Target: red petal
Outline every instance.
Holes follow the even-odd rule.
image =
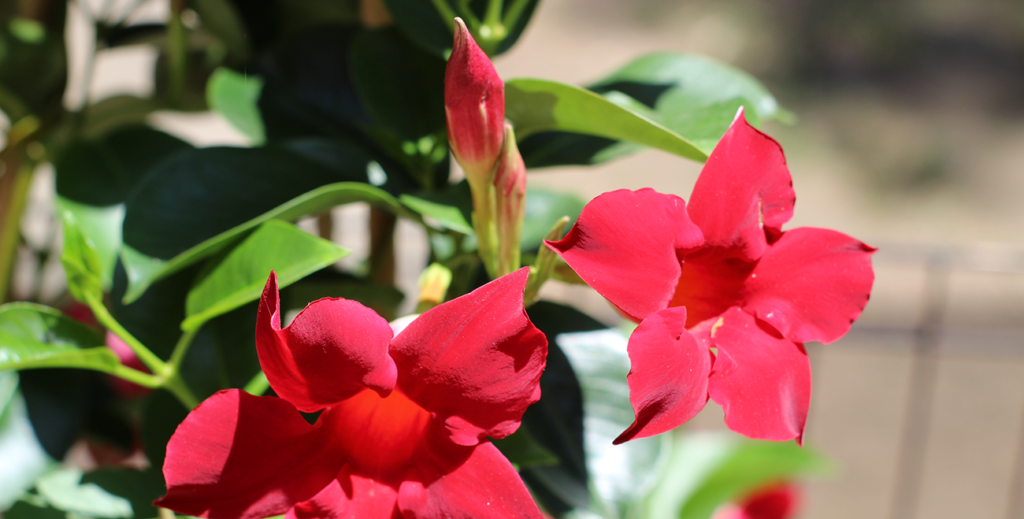
[[[298,504],[287,513],[284,519],[403,519],[397,505],[397,489],[364,476],[353,474],[347,467],[340,475],[313,498]]]
[[[745,498],[742,507],[746,519],[787,519],[795,515],[800,506],[800,492],[798,488],[790,484],[783,483],[757,490],[756,492]]]
[[[539,378],[544,367],[547,353],[547,339],[529,320],[523,307],[523,293],[529,269],[524,268],[489,283],[466,295],[433,308],[416,319],[392,341],[392,353],[402,374],[399,387],[408,397],[444,422],[451,440],[462,445],[475,445],[486,436],[501,438],[515,431],[526,408],[540,397]]]
[[[749,125],[741,114],[733,123],[712,152],[697,181],[691,196],[689,213],[693,221],[703,232],[707,245],[734,249],[735,256],[748,261],[760,258],[767,245],[765,231],[780,232],[782,225],[792,217],[795,196],[782,149],[776,141]]]
[[[344,456],[331,439],[331,431],[319,424],[311,426],[289,402],[276,397],[257,397],[236,389],[216,393],[193,410],[177,429],[168,444],[163,471],[169,492],[154,504],[181,513],[199,517],[256,519],[282,514],[296,503],[310,499],[335,478],[344,462]]]
[[[875,249],[839,232],[826,229],[798,228],[784,233],[769,249],[753,271],[748,281],[744,309],[769,323],[786,337],[796,342],[820,341],[828,344],[842,337],[849,329],[853,321],[859,317],[868,301],[874,277],[871,262],[871,255]]]
[[[667,307],[680,278],[680,252],[702,245],[702,233],[689,219],[684,200],[673,195],[665,195],[648,188],[637,191],[619,190],[600,195],[587,204],[570,233],[560,242],[547,242],[588,284],[634,320],[639,321]]]
[[[541,513],[515,469],[493,444],[486,442],[470,448],[445,449],[442,456],[434,457],[424,456],[419,464],[422,480],[406,481],[401,485],[398,498],[398,504],[407,519],[503,519],[516,517],[542,519]]]
[[[368,387],[385,396],[395,387],[397,368],[387,351],[393,333],[387,322],[373,311],[356,302],[343,299],[321,299],[308,305],[287,328],[280,329],[280,307],[276,276],[271,273],[259,306],[256,336],[256,344],[261,366],[275,392],[304,412],[313,412],[350,397]]]
[[[687,307],[688,329],[708,319],[718,316],[731,307],[742,303],[746,280],[755,266],[755,263],[728,257],[727,250],[719,248],[705,248],[688,255],[683,260],[678,284],[670,306],[683,306]]]
[[[504,138],[504,85],[486,54],[477,45],[462,20],[456,18],[453,48],[447,63],[445,77],[445,104],[449,142],[453,153],[465,170],[472,184],[479,176],[481,182],[488,182],[492,171],[498,159]]]
[[[656,435],[675,428],[694,417],[704,406],[708,399],[708,377],[711,367],[711,361],[706,348],[700,346],[692,335],[685,330],[686,308],[679,307],[666,309],[648,317],[635,329],[630,337],[628,346],[631,368],[627,379],[630,390],[630,400],[636,416],[635,422],[613,442],[617,444],[633,439]]]
[[[769,325],[738,308],[733,307],[711,329],[711,342],[717,349],[717,356],[709,380],[709,392],[712,399],[724,408],[726,424],[729,428],[750,438],[783,441],[794,439],[801,441],[810,401],[811,387],[810,364],[802,345],[780,337]]]

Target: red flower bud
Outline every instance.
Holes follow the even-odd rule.
[[[499,274],[509,273],[519,268],[521,231],[524,216],[526,188],[526,170],[524,162],[518,150],[512,126],[506,123],[505,129],[506,133],[501,155],[495,170],[493,181],[496,192],[496,212],[499,243],[498,259],[499,263]]]
[[[480,185],[489,181],[500,154],[504,137],[504,85],[488,57],[476,43],[462,20],[456,17],[454,42],[452,53],[447,63],[445,79],[445,105],[449,140],[452,152],[464,169],[471,185]]]

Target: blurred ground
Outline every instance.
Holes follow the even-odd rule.
[[[1020,474],[1014,480],[1024,428],[1024,174],[1024,4],[1016,0],[630,0],[545,0],[518,46],[496,62],[502,77],[540,77],[581,84],[596,80],[643,53],[660,50],[702,53],[738,65],[761,79],[799,119],[794,126],[769,125],[765,129],[785,147],[799,200],[792,226],[833,227],[879,247],[873,301],[848,337],[833,345],[808,345],[816,384],[806,442],[837,460],[833,477],[812,483],[803,519],[933,519],[1013,517],[1012,497],[1024,492]],[[530,182],[573,191],[588,198],[610,189],[651,187],[687,197],[701,166],[654,150],[595,168],[563,168],[532,172]],[[91,94],[98,97],[153,89],[148,65],[155,57],[132,47],[99,56]],[[151,122],[201,145],[245,143],[242,138],[217,116],[162,113]],[[423,235],[408,225],[399,229],[400,246],[415,251],[398,265],[404,289],[411,289],[424,260]],[[921,448],[919,498],[911,497],[912,511],[896,516],[893,506],[910,486],[897,470],[908,449]],[[618,317],[601,299],[582,287],[548,286],[547,296],[569,300],[611,323]],[[345,208],[338,213],[337,239],[356,251],[347,262],[366,254],[360,208]],[[934,375],[931,393],[925,376],[923,405],[908,413],[915,364]],[[711,404],[692,427],[722,427],[721,410]],[[67,101],[73,107],[80,90],[73,75]],[[934,346],[935,356],[915,357],[915,346]],[[904,429],[912,420],[918,435],[903,443]],[[162,2],[150,2],[154,18],[163,16]],[[53,176],[38,175],[41,188]]]

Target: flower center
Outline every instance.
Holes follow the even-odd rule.
[[[729,308],[742,303],[744,283],[757,263],[735,259],[721,259],[722,250],[706,249],[685,257],[682,262],[680,279],[670,307],[685,306],[687,311],[686,327],[691,328],[703,321],[719,315]]]
[[[386,398],[382,398],[374,391],[367,389],[331,408],[331,419],[339,422],[337,430],[351,462],[360,468],[371,473],[389,471],[400,467],[408,462],[416,450],[420,449],[431,414],[396,389]]]

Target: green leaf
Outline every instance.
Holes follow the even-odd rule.
[[[556,130],[591,135],[630,142],[664,150],[693,160],[704,161],[708,155],[693,143],[662,125],[638,113],[623,107],[593,92],[577,87],[552,81],[533,79],[514,79],[506,82],[506,117],[512,121],[516,128],[517,138],[521,140],[533,133]]]
[[[366,184],[354,182],[342,182],[321,187],[304,194],[246,222],[229,229],[194,246],[166,261],[146,255],[126,245],[122,253],[122,260],[128,275],[129,287],[124,297],[125,304],[138,299],[153,282],[219,252],[264,222],[274,219],[290,221],[305,215],[322,212],[336,206],[354,202],[365,202],[403,216],[416,218],[415,214],[410,213],[393,197],[385,191]]]
[[[558,465],[529,467],[521,471],[523,478],[547,509],[557,515],[576,509],[587,509],[591,499],[584,447],[584,421],[583,398],[579,380],[565,354],[558,345],[557,336],[566,333],[604,329],[605,325],[571,307],[541,300],[528,308],[531,321],[548,337],[549,347],[546,368],[540,380],[542,390],[540,401],[529,407],[524,415],[523,425],[540,444],[554,453],[559,459]]]
[[[0,370],[64,367],[96,370],[110,373],[120,364],[117,358],[104,344],[102,337],[90,328],[75,321],[52,308],[32,303],[16,302],[0,306]]]
[[[396,28],[365,30],[355,37],[351,50],[352,79],[358,93],[376,123],[382,125],[399,138],[406,141],[417,141],[423,137],[443,131],[445,127],[444,98],[444,77],[446,61],[437,56],[426,53],[401,36]]]
[[[614,447],[611,442],[634,421],[634,415],[629,399],[629,390],[626,380],[630,364],[626,349],[627,339],[619,329],[607,329],[594,331],[562,334],[556,337],[556,341],[568,358],[579,380],[583,392],[585,448],[593,492],[591,509],[607,518],[623,518],[632,516],[656,481],[660,465],[667,462],[672,437],[666,435],[636,440]]]
[[[36,486],[38,493],[54,507],[65,511],[93,517],[106,518],[133,517],[132,506],[128,500],[112,495],[95,484],[90,483],[80,484],[82,473],[78,468],[65,468],[56,470],[39,479]]]
[[[134,125],[127,127],[119,128],[98,138],[76,141],[63,150],[54,162],[57,177],[56,188],[60,196],[81,203],[96,206],[108,206],[125,202],[139,183],[157,164],[174,154],[194,148],[190,144],[163,132],[141,125]]]
[[[94,243],[82,231],[74,214],[70,211],[62,211],[64,244],[61,256],[61,261],[66,274],[69,292],[79,301],[88,304],[90,299],[96,301],[101,301],[103,293],[103,278],[104,268]]]
[[[471,223],[472,205],[472,196],[467,182],[463,181],[439,191],[432,191],[421,193],[416,195],[404,194],[400,196],[401,203],[413,211],[427,217],[427,223],[467,235],[473,235],[475,232]]]
[[[272,220],[265,223],[213,265],[199,280],[189,293],[186,302],[186,317],[181,326],[186,331],[196,330],[208,320],[259,298],[270,271],[276,271],[279,286],[287,286],[311,273],[334,263],[349,252],[329,241],[309,234],[285,222]]]
[[[253,146],[260,146],[266,141],[265,128],[257,105],[263,86],[263,80],[258,76],[239,73],[230,69],[221,67],[215,70],[208,80],[206,94],[208,103],[211,109],[221,114],[237,129],[251,140]]]
[[[0,459],[5,460],[0,466],[0,510],[7,510],[27,490],[32,487],[34,481],[43,474],[47,466],[51,462],[37,439],[28,416],[24,399],[18,391],[18,374],[13,372],[0,372]]]
[[[356,301],[370,308],[389,321],[398,317],[397,310],[406,296],[394,286],[356,277],[349,274],[326,269],[305,278],[281,291],[282,308],[286,311],[291,310],[300,310],[313,301],[327,297],[335,298],[340,297]]]
[[[563,216],[569,216],[570,220],[565,229],[571,229],[586,203],[576,195],[554,191],[542,187],[528,186],[526,197],[522,235],[521,248],[525,250],[534,250],[540,247],[545,236],[551,229],[555,222]]]
[[[794,442],[782,443],[750,440],[727,433],[679,433],[668,468],[662,475],[648,502],[648,516],[652,519],[707,519],[724,503],[737,501],[761,487],[783,480],[791,480],[825,472],[830,465],[825,458],[811,449],[798,447]]]
[[[558,458],[549,450],[537,442],[525,427],[521,427],[511,435],[499,440],[492,440],[493,444],[520,470],[541,465],[552,465],[558,463]]]
[[[166,491],[163,476],[159,467],[152,466],[145,470],[135,470],[120,468],[103,468],[87,473],[81,477],[81,484],[86,485],[95,485],[110,495],[121,498],[129,502],[135,518],[142,519],[156,517],[158,512],[152,502],[163,495]]]
[[[120,204],[106,207],[100,207],[78,203],[62,197],[58,197],[57,204],[60,211],[68,211],[73,215],[82,233],[91,239],[98,255],[101,270],[100,274],[103,291],[109,290],[112,283],[113,273],[122,245],[121,232],[124,215],[124,205]]]
[[[764,120],[778,119],[785,120],[793,116],[782,108],[768,90],[755,78],[744,71],[726,63],[702,56],[677,53],[655,53],[638,58],[591,87],[600,91],[617,90],[637,99],[661,113],[660,103],[665,102],[665,94],[687,99],[692,106],[707,106],[738,99],[748,100],[747,111]],[[663,93],[658,93],[659,86]]]
[[[643,114],[693,143],[705,154],[709,154],[731,123],[739,106],[744,106],[747,120],[756,126],[762,121],[774,120],[791,121],[793,116],[782,108],[766,88],[755,78],[733,66],[701,56],[670,53],[658,53],[641,57],[589,87],[611,101]],[[518,144],[527,166],[531,168],[571,164],[593,164],[636,151],[637,146],[627,146],[617,140],[578,133],[547,132],[522,139]]]

